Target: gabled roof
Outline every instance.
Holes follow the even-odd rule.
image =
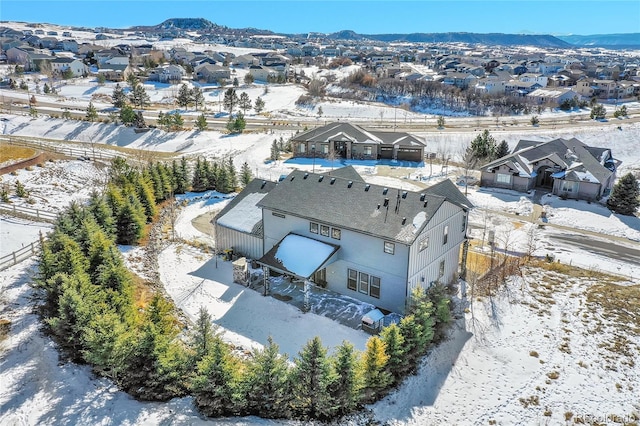
[[[353,166],[347,166],[324,173],[326,175],[334,177],[338,177],[347,180],[351,180],[355,181],[364,182],[364,180],[356,170]]]
[[[263,233],[262,220],[262,209],[256,205],[266,194],[276,186],[276,182],[267,181],[259,179],[254,179],[218,213],[215,220],[219,225],[239,231],[262,237]]]
[[[517,163],[524,167],[531,173],[537,169],[535,163],[548,159],[569,173],[565,174],[565,179],[574,180],[583,180],[587,179],[591,181],[603,182],[610,177],[615,170],[615,166],[605,167],[605,161],[610,155],[610,150],[606,148],[589,147],[579,140],[575,138],[568,140],[560,138],[548,142],[524,140],[520,140],[511,154],[493,161],[482,167],[482,170],[489,171],[504,164]]]
[[[471,207],[470,203],[451,182],[439,184],[427,189],[421,193],[380,186],[354,180],[348,180],[337,177],[299,171],[294,171],[283,180],[259,202],[258,206],[280,213],[319,222],[405,244],[411,244],[446,200],[460,206]]]
[[[300,141],[316,143],[326,143],[330,141],[349,141],[353,143],[385,145],[420,146],[425,146],[424,142],[412,135],[404,132],[393,132],[369,131],[357,125],[344,122],[335,122],[308,131],[293,137],[294,141]]]

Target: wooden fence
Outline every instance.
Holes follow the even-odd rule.
[[[49,211],[36,209],[4,203],[0,203],[0,213],[4,213],[8,214],[12,216],[30,219],[42,222],[54,223],[57,217],[57,213]]]
[[[121,157],[125,155],[119,153],[100,150],[98,145],[98,149],[96,149],[95,144],[88,144],[88,146],[80,148],[56,146],[55,142],[47,143],[40,141],[28,140],[24,138],[3,135],[5,136],[0,136],[0,141],[12,145],[32,148],[43,151],[53,152],[71,157],[87,159],[88,160],[98,160],[109,161],[116,157]]]
[[[26,246],[7,255],[0,257],[0,272],[23,261],[38,253],[40,249],[41,241],[35,241]]]

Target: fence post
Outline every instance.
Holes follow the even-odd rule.
[[[14,266],[17,262],[16,253],[15,250],[12,254],[13,260],[13,264]]]
[[[36,215],[37,219],[40,219],[39,211],[40,210],[36,209]]]

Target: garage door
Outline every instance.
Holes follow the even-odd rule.
[[[398,160],[413,161],[419,162],[423,161],[423,150],[418,148],[400,148],[398,151],[397,158]]]

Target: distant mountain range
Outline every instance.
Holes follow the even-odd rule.
[[[611,34],[589,35],[579,35],[557,36],[558,38],[575,46],[585,47],[589,46],[600,47],[623,47],[636,48],[640,47],[640,33],[631,33],[627,34]]]
[[[232,29],[225,26],[220,26],[204,18],[172,18],[154,26],[136,26],[128,30],[158,32],[175,30],[235,34],[258,35],[284,35],[292,37],[323,37],[330,40],[344,40],[359,41],[372,40],[385,42],[460,43],[495,45],[527,45],[552,48],[586,47],[635,48],[640,48],[640,34],[610,34],[582,36],[578,35],[560,36],[527,34],[477,33],[460,32],[434,33],[384,34],[359,34],[351,30],[345,30],[328,34],[318,33],[294,34],[277,34],[272,31],[253,28]]]

